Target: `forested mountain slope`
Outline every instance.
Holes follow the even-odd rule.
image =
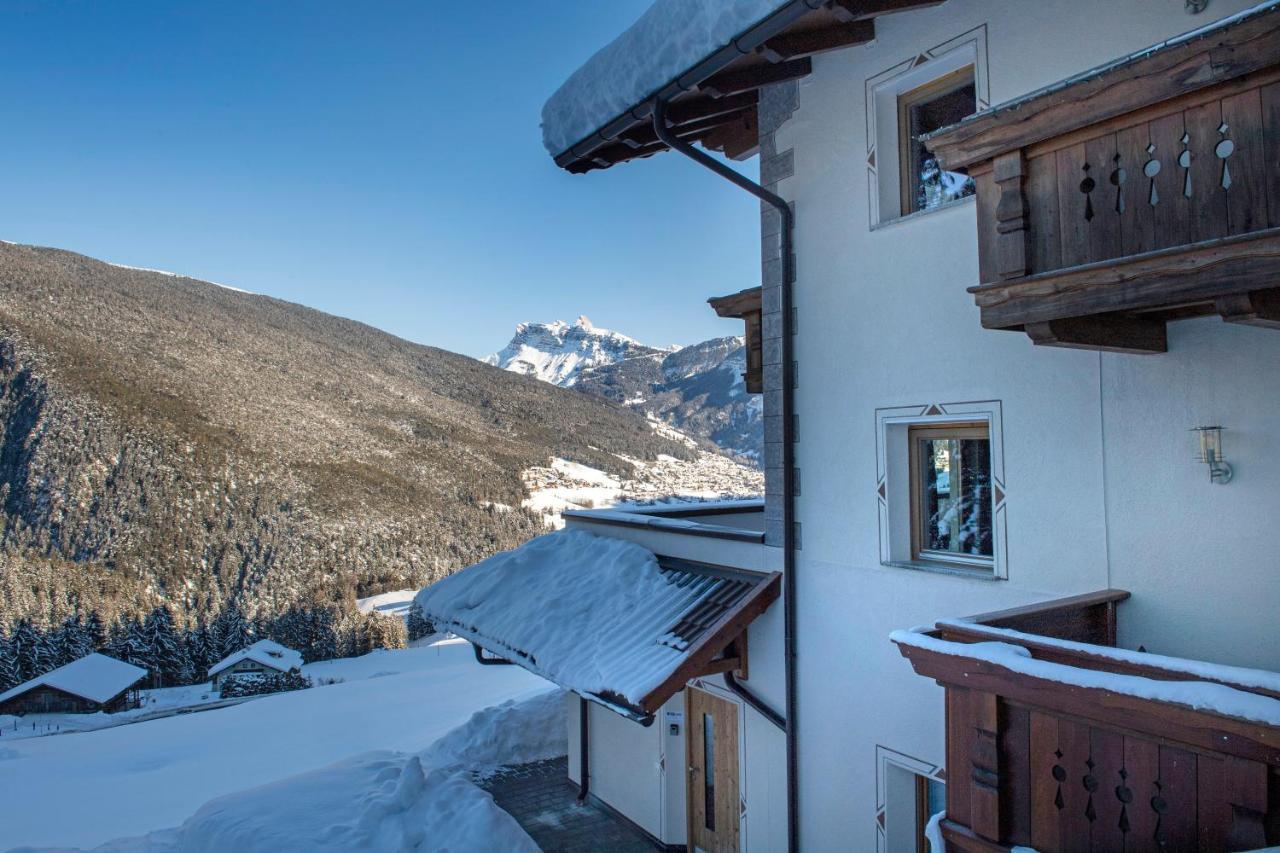
[[[181,615],[212,614],[234,597],[249,611],[280,611],[294,601],[334,601],[361,592],[415,585],[523,541],[541,530],[541,518],[518,508],[526,494],[520,472],[558,457],[625,474],[630,467],[620,456],[651,460],[662,454],[689,459],[703,451],[658,435],[644,418],[605,401],[487,366],[470,358],[402,340],[367,326],[289,303],[171,274],[118,267],[66,251],[0,243],[0,626],[21,615],[49,621],[93,598],[107,617],[167,602]]]

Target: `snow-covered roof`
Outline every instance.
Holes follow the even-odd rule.
[[[718,654],[778,596],[778,577],[659,559],[649,550],[628,541],[567,529],[536,538],[517,549],[494,556],[425,588],[416,598],[427,620],[566,688],[638,717],[652,713]]]
[[[148,674],[145,669],[98,653],[92,653],[28,681],[0,694],[0,703],[25,693],[38,686],[47,686],[99,704],[107,703],[133,686]]]
[[[640,19],[581,66],[548,100],[542,110],[543,145],[554,157],[643,100],[772,13],[791,0],[656,0]]]
[[[228,656],[210,669],[208,674],[211,678],[231,666],[245,660],[250,660],[281,672],[285,672],[303,666],[303,661],[301,653],[270,640],[264,639],[256,642]]]

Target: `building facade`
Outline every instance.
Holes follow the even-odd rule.
[[[1280,5],[1239,0],[1010,3],[991,0],[784,2],[741,4],[743,20],[686,20],[695,53],[644,74],[612,75],[614,56],[639,54],[682,6],[664,1],[572,78],[543,111],[547,144],[560,167],[583,173],[674,149],[761,198],[762,282],[751,312],[713,300],[721,314],[744,317],[762,342],[756,383],[764,393],[767,487],[758,564],[788,572],[786,597],[752,625],[750,694],[787,713],[785,741],[741,695],[724,691],[771,758],[759,762],[746,750],[734,770],[744,791],[739,833],[701,841],[693,742],[687,782],[638,783],[614,803],[664,828],[663,796],[682,787],[690,849],[925,850],[930,842],[955,850],[1251,849],[1280,842],[1280,646],[1270,641],[1280,587],[1271,534],[1280,464],[1267,439],[1280,433],[1280,275]],[[639,525],[594,532],[635,537],[658,554],[692,549],[709,563],[729,563],[727,545]],[[595,760],[625,768],[652,752],[667,766],[676,747],[662,733]],[[735,179],[691,148],[695,143],[737,159],[759,154],[759,186]],[[698,727],[693,700],[684,691],[685,733]],[[753,639],[771,626],[773,643]]]

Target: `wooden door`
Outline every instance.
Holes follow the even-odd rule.
[[[708,853],[738,853],[740,828],[738,738],[738,706],[698,688],[688,687],[686,691],[686,740],[688,751],[688,842],[690,850]]]

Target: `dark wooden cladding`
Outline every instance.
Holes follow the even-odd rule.
[[[1280,278],[1280,13],[1280,6],[1240,22],[1129,60],[1097,76],[1087,76],[1010,107],[1000,107],[930,137],[931,148],[950,168],[967,167],[975,178],[981,283],[972,288],[985,328],[1023,331],[1037,344],[1131,353],[1164,353],[1168,320],[1217,314],[1230,321],[1275,329]]]
[[[983,659],[903,644],[899,649],[917,671],[945,687],[947,784],[947,812],[941,828],[949,851],[1007,851],[1018,845],[1045,853],[1159,853],[1163,851],[1243,851],[1280,843],[1280,730],[1268,725],[1096,688],[1085,688],[1018,673]],[[972,618],[976,627],[940,626],[932,635],[955,643],[1000,640],[980,631],[980,625],[1040,626],[1076,637],[1114,638],[1114,606],[1128,596],[1120,590],[1106,591]],[[1088,669],[1104,669],[1155,678],[1196,680],[1188,673],[1119,663],[1102,655],[1005,637],[1004,642],[1020,642],[1037,659]],[[1228,684],[1275,699],[1275,692]]]
[[[744,321],[744,344],[746,352],[746,369],[743,378],[748,393],[763,393],[762,306],[762,289],[756,286],[728,296],[708,299],[709,303],[720,317],[739,318]]]

